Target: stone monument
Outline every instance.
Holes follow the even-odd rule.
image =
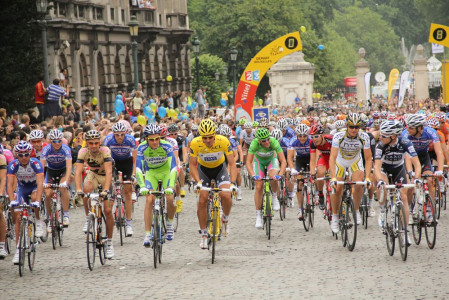
[[[416,100],[421,100],[425,99],[429,97],[428,79],[427,58],[423,56],[423,47],[420,43],[415,50],[417,54],[413,62],[414,66],[415,78],[415,85],[414,83],[415,88],[414,92]]]
[[[355,64],[356,72],[357,85],[356,86],[357,94],[357,98],[358,102],[362,101],[364,103],[369,99],[365,99],[366,97],[366,93],[365,74],[370,71],[370,67],[369,62],[365,60],[366,51],[363,47],[358,50],[358,54],[360,58],[360,60]]]

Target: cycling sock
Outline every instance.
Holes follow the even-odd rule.
[[[167,219],[167,225],[171,225],[173,223],[173,219]]]
[[[385,212],[385,205],[380,205],[379,208],[380,208],[380,212],[383,213]]]
[[[69,217],[69,211],[64,211],[63,214],[64,217]]]
[[[5,248],[5,242],[0,242],[0,248]]]
[[[128,220],[127,218],[126,220],[125,223],[126,221],[126,226],[131,226],[131,219]]]
[[[227,216],[223,214],[222,216],[222,220],[223,222],[227,222],[229,220],[229,216]]]
[[[322,191],[319,191],[318,194],[318,196],[323,197],[324,195]]]
[[[112,239],[109,239],[108,237],[107,241],[107,245],[112,245]]]
[[[332,220],[338,220],[339,218],[337,214],[332,214]]]
[[[201,233],[204,237],[206,235],[207,237],[208,233],[207,229],[203,229],[202,228]]]
[[[146,231],[146,235],[149,236],[151,235],[151,231]]]
[[[372,206],[373,204],[374,199],[373,201],[373,199],[369,199],[369,206]]]

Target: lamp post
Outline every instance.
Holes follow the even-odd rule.
[[[47,0],[36,0],[36,4],[37,10],[39,13],[43,14],[43,19],[38,21],[38,23],[41,27],[42,31],[41,30],[42,48],[43,52],[44,74],[44,84],[46,89],[49,85],[48,63],[47,60],[47,39],[46,35],[47,27],[47,23],[46,19],[48,3]]]
[[[219,81],[220,77],[220,72],[217,70],[215,73],[215,78],[217,82]]]
[[[228,69],[226,65],[224,65],[223,68],[223,88],[224,92],[227,92],[226,88],[227,74]]]
[[[200,87],[200,83],[199,66],[199,60],[200,42],[198,38],[199,37],[195,37],[192,43],[194,52],[195,54],[196,75],[197,79],[197,89],[201,88]]]
[[[138,89],[138,72],[137,51],[137,42],[138,30],[139,24],[138,24],[136,15],[132,15],[130,21],[128,25],[129,26],[130,34],[132,38],[132,49],[133,53],[134,69],[134,91],[136,92]]]
[[[235,106],[235,101],[236,89],[235,84],[236,86],[236,64],[238,52],[236,48],[234,47],[233,47],[230,52],[231,59],[233,71],[233,103]]]

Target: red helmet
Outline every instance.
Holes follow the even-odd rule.
[[[310,128],[309,133],[310,135],[321,134],[323,134],[324,133],[324,129],[322,125],[320,124],[315,124]]]
[[[160,134],[161,137],[165,137],[168,133],[167,125],[165,124],[160,124],[161,131]]]

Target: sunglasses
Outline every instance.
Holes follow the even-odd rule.
[[[358,129],[361,127],[359,126],[347,126],[351,129]]]
[[[260,142],[263,143],[270,141],[270,138],[266,138],[268,139],[261,139]]]
[[[381,135],[381,138],[389,138],[391,136]]]
[[[57,144],[61,143],[63,141],[61,140],[53,140],[50,142]]]
[[[31,140],[31,143],[34,144],[38,144],[42,143],[42,140]]]
[[[213,136],[203,136],[202,139],[205,140],[211,140],[215,137]]]
[[[87,142],[88,145],[92,145],[93,146],[98,145],[101,143],[99,142]]]
[[[304,138],[308,137],[308,135],[298,135],[299,138]]]
[[[317,139],[320,138],[320,135],[313,135],[312,137],[313,139]]]
[[[30,153],[23,153],[25,154],[20,153],[16,155],[19,155],[17,156],[21,158],[25,157],[29,157],[30,155]]]
[[[118,136],[121,137],[126,135],[123,133],[120,134],[114,133],[114,136]]]
[[[154,138],[147,138],[147,141],[150,141],[155,142],[160,140],[160,137],[156,137]]]

